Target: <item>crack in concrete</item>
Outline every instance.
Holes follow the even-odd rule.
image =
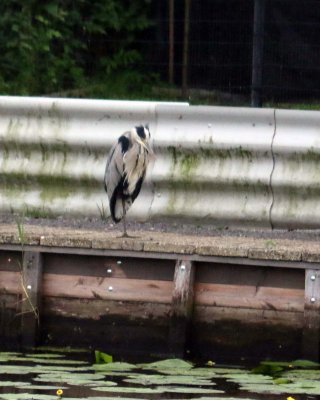
[[[275,168],[275,163],[276,163],[274,151],[274,142],[276,134],[276,127],[277,129],[276,120],[276,110],[274,109],[273,117],[274,121],[274,130],[271,143],[271,149],[272,161],[273,163],[272,168],[269,179],[269,191],[271,194],[271,202],[269,210],[269,221],[272,231],[274,228],[274,224],[272,220],[272,212],[274,204],[275,199],[274,192],[272,184],[272,180]]]

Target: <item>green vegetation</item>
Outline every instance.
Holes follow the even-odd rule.
[[[109,215],[108,212],[108,208],[106,205],[105,207],[102,201],[101,202],[101,208],[98,203],[97,206],[99,213],[101,221],[107,221]]]
[[[96,364],[105,364],[112,363],[113,361],[113,357],[110,355],[101,351],[97,350],[95,350],[95,360]]]
[[[9,0],[0,4],[0,24],[1,28],[0,47],[1,54],[0,65],[0,94],[32,95],[68,92],[75,97],[119,97],[122,91],[128,93],[137,89],[141,90],[152,76],[146,78],[144,71],[140,71],[137,66],[142,56],[135,43],[138,34],[151,25],[148,15],[150,0],[139,0],[134,2],[111,0],[102,2],[98,0],[65,1],[51,0],[44,2],[37,1],[21,2],[17,0]]]
[[[175,393],[174,398],[194,398],[201,394],[203,399],[217,399],[234,400],[239,397],[245,400],[260,398],[259,395],[266,399],[274,395],[282,395],[282,398],[292,398],[296,394],[316,396],[320,395],[320,385],[319,381],[320,373],[319,364],[306,360],[299,360],[288,362],[265,361],[253,370],[239,366],[219,366],[212,362],[202,367],[196,366],[192,363],[179,359],[169,359],[143,364],[129,364],[125,362],[112,362],[110,356],[99,351],[95,352],[99,364],[88,363],[88,359],[92,354],[84,354],[83,360],[74,359],[68,350],[65,355],[60,348],[57,355],[52,348],[52,352],[27,354],[17,353],[0,353],[1,374],[0,387],[5,388],[4,393],[0,393],[0,400],[27,400],[31,398],[35,400],[50,400],[54,398],[54,392],[64,398],[70,398],[75,388],[81,390],[81,399],[92,400],[101,400],[105,397],[98,397],[96,392],[105,392],[114,397],[122,395],[122,399],[138,399],[139,394],[146,398],[154,398],[154,395],[165,394],[166,398]],[[42,393],[34,394],[35,390]],[[19,379],[12,379],[15,375]]]
[[[241,106],[250,106],[249,95],[230,94],[228,90],[210,90],[190,87],[186,96],[182,92],[180,87],[162,82],[159,77],[160,72],[154,73],[150,63],[150,51],[145,48],[159,45],[159,41],[146,44],[145,37],[149,36],[151,28],[155,27],[156,35],[161,35],[162,46],[166,48],[165,24],[157,27],[154,21],[160,17],[155,10],[155,3],[150,0],[103,0],[86,0],[70,1],[48,0],[44,2],[33,0],[26,2],[15,0],[8,0],[0,3],[0,24],[1,28],[0,45],[0,94],[17,95],[47,95],[83,98],[98,98],[138,100],[188,101],[192,104]],[[320,110],[320,103],[313,100],[306,103],[280,103],[270,102],[263,105],[267,107]],[[167,15],[165,2],[158,2],[157,8],[163,16]],[[218,65],[226,55],[216,54]],[[182,11],[182,2],[177,2],[176,11]],[[161,69],[167,63],[166,56],[161,61]],[[200,56],[204,42],[198,44]],[[181,51],[182,43],[176,42],[176,46]]]

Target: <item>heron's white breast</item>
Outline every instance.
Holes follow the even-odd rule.
[[[128,188],[128,194],[131,194],[135,189],[137,183],[141,177],[145,175],[146,169],[149,161],[149,157],[147,152],[141,145],[135,144],[131,149],[127,151],[124,157],[124,170],[127,176]]]

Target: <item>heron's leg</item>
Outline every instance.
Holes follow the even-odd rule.
[[[123,234],[119,237],[130,238],[135,238],[135,236],[132,236],[127,233],[126,224],[126,215],[125,204],[124,200],[122,200],[123,212]]]
[[[123,235],[121,236],[125,237],[128,237],[126,226],[126,214],[124,209],[123,220]]]

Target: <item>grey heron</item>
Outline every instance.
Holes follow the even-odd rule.
[[[129,237],[126,228],[126,213],[139,194],[145,177],[147,168],[151,157],[153,156],[153,152],[150,141],[151,137],[148,125],[135,127],[121,135],[111,149],[109,153],[105,171],[104,182],[105,187],[109,200],[110,213],[113,221],[117,223],[123,220],[123,233],[122,237]]]

